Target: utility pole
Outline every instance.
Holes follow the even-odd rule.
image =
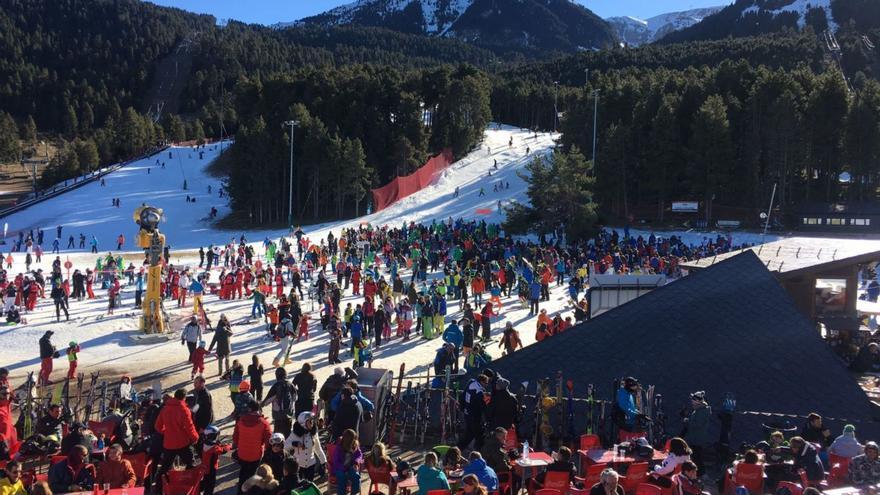
[[[592,92],[594,97],[594,109],[593,132],[592,159],[593,163],[594,175],[596,174],[596,158],[597,136],[597,124],[598,106],[599,90],[597,89]]]
[[[558,90],[559,82],[554,80],[554,123],[553,132],[556,133],[557,131],[558,109]]]
[[[762,234],[762,242],[767,233],[775,199],[775,193],[777,188],[777,184],[775,182],[772,190],[771,197],[770,206],[766,213],[765,217],[765,223],[764,228]]]
[[[294,147],[294,130],[297,125],[299,125],[299,122],[295,120],[290,120],[283,123],[284,126],[290,126],[290,151],[289,174],[289,194],[288,217],[288,228],[292,230],[292,223],[293,219],[292,210],[293,186],[293,161],[294,153],[293,155]]]

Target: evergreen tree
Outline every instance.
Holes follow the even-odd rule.
[[[201,119],[195,119],[192,124],[192,130],[191,128],[190,138],[195,141],[199,144],[203,144],[205,141],[205,131]]]
[[[705,204],[706,218],[707,222],[712,221],[712,206],[716,196],[720,195],[729,177],[733,160],[733,152],[727,110],[724,100],[719,95],[711,95],[703,104],[694,119],[689,154],[689,176],[692,186],[692,190],[702,192]]]
[[[31,143],[36,141],[37,133],[37,128],[33,118],[31,115],[28,115],[27,119],[21,127],[20,132],[20,136],[22,140]]]
[[[867,82],[863,90],[857,93],[847,122],[845,138],[846,146],[846,155],[852,178],[852,185],[856,190],[854,199],[860,201],[876,199],[876,193],[872,191],[869,195],[869,184],[875,183],[880,167],[880,84],[873,80]]]
[[[11,116],[5,112],[0,112],[0,162],[9,162],[19,160],[21,151],[17,125]]]
[[[79,125],[77,115],[73,107],[69,103],[66,107],[65,112],[63,116],[63,131],[66,136],[70,137],[74,137],[78,131]]]
[[[84,174],[88,173],[92,170],[100,167],[100,160],[97,147],[94,141],[90,139],[83,140],[76,140],[74,143],[74,149],[77,156],[79,167],[80,168],[79,173]]]
[[[85,133],[91,131],[94,125],[95,121],[94,111],[91,105],[87,101],[83,106],[80,115],[79,124],[79,128],[80,132]]]
[[[541,235],[553,233],[565,234],[568,242],[573,242],[586,239],[594,233],[597,216],[596,210],[597,206],[593,201],[593,187],[592,166],[577,149],[574,148],[569,152],[555,151],[548,160],[539,156],[526,165],[526,173],[519,175],[528,183],[527,194],[530,204],[515,203],[507,209],[507,217],[504,227],[506,231],[512,234],[535,233]]]
[[[179,116],[175,115],[166,114],[165,121],[165,136],[172,142],[182,142],[186,141],[186,131],[185,126],[182,120]]]

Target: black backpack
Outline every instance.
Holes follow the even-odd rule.
[[[294,404],[296,401],[296,389],[287,381],[278,383],[279,386],[273,399],[273,403],[279,411],[282,411],[288,415],[292,415],[294,408]]]

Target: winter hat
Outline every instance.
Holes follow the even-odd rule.
[[[495,386],[496,390],[507,390],[509,386],[510,383],[508,379],[503,378],[499,378],[496,382]]]
[[[70,341],[69,343],[69,347],[74,347],[78,345],[76,341]]]
[[[246,381],[241,381],[239,384],[239,391],[242,392],[246,392],[250,391],[251,387],[251,386],[250,382],[245,380]]]
[[[198,347],[202,348],[205,347],[206,347],[206,342],[203,340],[198,342]]]
[[[865,443],[864,448],[865,450],[872,449],[876,452],[880,453],[880,448],[876,442],[872,441],[869,441]]]
[[[850,424],[846,424],[843,429],[843,433],[854,433],[855,431],[855,429],[854,425]]]
[[[334,370],[334,374],[338,376],[344,376],[344,372],[341,367],[336,367]]]

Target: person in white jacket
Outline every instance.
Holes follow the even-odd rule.
[[[189,288],[191,284],[191,280],[186,270],[180,274],[178,285],[179,285],[178,298],[178,307],[185,307],[187,293]]]
[[[671,479],[677,467],[686,461],[690,461],[690,456],[692,452],[685,440],[679,437],[673,437],[669,443],[669,452],[667,456],[660,465],[655,467],[648,479],[648,483],[667,488],[672,486]]]
[[[327,459],[320,443],[316,421],[313,413],[309,411],[303,411],[298,416],[291,433],[285,441],[285,450],[292,453],[299,467],[299,479],[311,481],[315,478],[317,467],[327,464]]]

